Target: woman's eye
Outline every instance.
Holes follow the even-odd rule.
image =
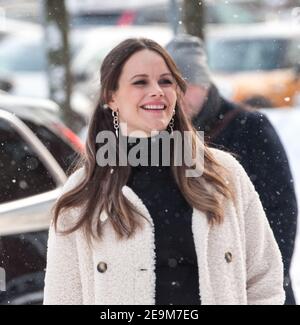
[[[146,84],[146,81],[144,80],[139,80],[133,83],[135,85],[142,85]]]
[[[161,79],[160,81],[159,79],[159,84],[173,84],[172,80],[166,79]],[[146,85],[147,83],[147,81],[145,80],[138,80],[133,83],[135,85]]]
[[[171,80],[167,79],[164,79],[160,80],[160,83],[167,84],[173,84],[173,82]]]

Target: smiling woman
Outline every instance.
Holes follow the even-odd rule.
[[[257,194],[246,173],[236,160],[228,154],[206,146],[188,120],[182,108],[186,85],[173,60],[161,46],[149,39],[127,39],[111,50],[102,63],[100,99],[90,122],[85,154],[79,167],[66,183],[63,193],[54,207],[54,219],[50,228],[45,286],[45,304],[186,304],[282,304],[284,300],[281,257]],[[97,142],[98,134],[104,132],[111,132],[114,137],[124,138],[129,144],[133,138],[137,142],[151,146],[163,132],[184,135],[186,131],[191,137],[191,141],[183,142],[184,150],[192,153],[195,169],[200,165],[204,168],[201,176],[186,177],[186,172],[189,167],[182,158],[182,164],[176,164],[173,157],[178,148],[175,135],[170,147],[170,164],[138,165],[123,165],[118,158],[116,166],[97,164],[97,151],[107,144]],[[116,141],[110,141],[116,152],[121,153],[124,148]],[[203,162],[197,154],[198,143],[203,154]],[[152,150],[146,151],[152,163]]]
[[[133,54],[126,63],[120,76],[118,89],[113,93],[112,98],[109,104],[112,110],[119,113],[119,118],[120,122],[127,123],[127,128],[129,133],[142,131],[149,136],[152,130],[165,130],[175,112],[175,108],[177,97],[176,90],[177,86],[163,58],[158,54],[150,50],[146,49]],[[139,74],[140,70],[145,73]]]

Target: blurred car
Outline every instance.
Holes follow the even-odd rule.
[[[75,0],[70,0],[67,2],[71,15],[71,25],[74,27],[86,27],[100,25],[149,25],[166,24],[170,22],[174,13],[175,8],[171,8],[171,0],[138,0],[118,1],[102,0],[101,2],[92,0],[83,2],[79,2]],[[228,24],[261,22],[264,18],[257,9],[255,12],[249,10],[249,5],[246,9],[242,1],[208,0],[205,1],[206,15],[206,23],[211,24]],[[181,8],[183,4],[183,0],[175,0],[176,5]]]
[[[13,34],[5,38],[0,44],[0,87],[12,95],[19,96],[23,96],[41,98],[49,98],[49,92],[47,72],[47,61],[43,30],[39,25],[22,33]],[[74,91],[71,96],[71,108],[86,119],[89,111],[91,111],[90,102],[80,94]],[[80,42],[83,37],[84,32],[74,31],[70,34],[71,46],[71,54],[74,55],[81,46]]]
[[[73,73],[77,92],[81,93],[95,104],[99,93],[100,81],[100,67],[104,58],[112,48],[125,39],[132,37],[144,37],[153,39],[163,46],[167,44],[172,38],[173,34],[170,28],[162,26],[125,26],[123,27],[109,26],[91,29],[82,45],[83,45],[81,49],[73,59],[71,69]],[[102,40],[98,42],[94,40]]]
[[[45,85],[46,81],[46,77],[44,71],[46,71],[47,61],[45,49],[42,42],[43,34],[41,28],[37,27],[34,31],[26,32],[21,35],[17,34],[12,35],[3,40],[0,44],[0,75],[9,77],[12,84],[11,94],[21,96],[37,97],[37,96],[46,98],[48,96],[47,89]]]
[[[14,34],[21,34],[25,32],[26,31],[28,31],[36,29],[36,24],[15,19],[4,18],[0,16],[0,42],[6,38],[7,37]]]
[[[38,1],[34,0],[15,0],[12,2],[9,0],[1,0],[0,3],[0,8],[2,11],[2,15],[8,19],[8,18],[17,20],[21,20],[27,22],[36,22],[38,13],[40,14],[40,8],[41,10],[40,4]]]
[[[300,104],[300,30],[298,26],[291,24],[266,23],[262,24],[252,25],[236,28],[230,27],[216,28],[208,30],[206,36],[207,50],[209,65],[213,73],[214,80],[219,87],[224,96],[238,102],[244,102],[250,105],[258,107],[277,107],[296,106]]]
[[[28,35],[28,33],[32,32],[34,33],[37,28],[39,28],[37,24],[30,23],[13,19],[4,18],[6,19],[4,19],[0,17],[0,43],[4,40],[12,36],[18,35],[21,39],[23,34]],[[12,81],[10,76],[9,73],[5,72],[0,68],[0,89],[3,90],[7,91],[11,91],[13,84],[12,86]]]
[[[30,100],[22,100],[0,95],[0,267],[4,269],[6,274],[6,291],[0,291],[0,304],[41,304],[43,299],[44,277],[45,273],[48,229],[51,216],[50,210],[60,193],[67,176],[67,171],[77,159],[82,147],[80,140],[57,119],[57,106],[50,101]]]
[[[167,23],[171,10],[169,6],[170,0],[87,0],[83,1],[73,0],[66,0],[66,5],[70,14],[71,21],[71,25],[85,27],[93,25],[133,25],[131,24],[145,25],[163,23]],[[261,13],[262,1],[258,0],[206,0],[205,3],[207,10],[207,23],[251,23],[261,21],[265,18]],[[9,0],[2,0],[1,5],[5,11],[6,17],[16,18],[28,21],[40,22],[40,8],[39,0],[14,1],[13,6]],[[181,8],[183,0],[175,0]],[[6,5],[2,2],[6,1]]]
[[[13,114],[20,118],[42,142],[58,162],[66,174],[68,169],[74,158],[74,154],[83,151],[83,145],[78,136],[63,123],[60,118],[61,112],[60,107],[52,101],[48,100],[18,97],[0,93],[0,108]]]

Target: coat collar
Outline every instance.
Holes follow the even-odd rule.
[[[147,217],[147,218],[153,227],[154,225],[153,220],[148,210],[142,201],[139,197],[129,186],[126,185],[122,187],[122,192],[125,197],[135,206],[137,210],[145,216]]]

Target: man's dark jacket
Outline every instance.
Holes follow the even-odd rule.
[[[271,227],[280,249],[283,258],[285,278],[284,283],[286,294],[286,304],[295,304],[293,292],[289,274],[290,266],[293,253],[297,226],[297,204],[293,181],[286,153],[276,132],[266,116],[256,111],[248,109],[224,100],[219,94],[215,86],[211,86],[209,91],[207,100],[199,114],[193,119],[193,123],[198,130],[204,131],[205,136],[207,143],[211,146],[228,151],[234,154],[246,171],[254,185],[259,195]]]

